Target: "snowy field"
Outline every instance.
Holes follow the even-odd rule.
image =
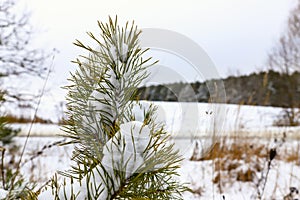
[[[270,137],[284,131],[291,137],[299,137],[300,127],[294,127],[290,128],[286,127],[278,127],[274,126],[274,122],[282,110],[282,108],[255,106],[244,106],[224,104],[219,105],[203,103],[189,103],[167,102],[152,102],[159,107],[158,111],[158,115],[160,119],[165,122],[167,130],[175,137],[195,137],[210,136],[214,132],[220,136],[243,136],[247,137],[251,136],[260,137]],[[58,125],[33,124],[31,131],[31,135],[36,136],[53,136],[63,134]],[[13,124],[13,127],[17,128],[21,128],[21,135],[27,135],[30,128],[30,124]],[[147,101],[142,103],[147,104]]]
[[[300,127],[289,128],[273,126],[274,122],[282,109],[269,107],[228,105],[216,105],[200,103],[175,103],[155,102],[159,107],[160,119],[166,122],[166,128],[173,136],[176,146],[185,158],[182,162],[182,166],[179,170],[180,180],[184,183],[188,183],[193,192],[184,194],[184,199],[224,199],[228,200],[257,199],[257,194],[261,191],[264,200],[278,200],[289,194],[291,186],[300,190]],[[33,124],[25,155],[22,166],[22,173],[30,180],[36,181],[41,185],[49,180],[57,170],[68,170],[71,163],[70,158],[72,154],[73,146],[59,146],[65,139],[56,135],[63,133],[57,125],[51,125]],[[278,153],[275,158],[270,164],[270,169],[268,173],[268,164],[269,152],[274,147]],[[13,126],[22,129],[21,135],[26,135],[29,129],[29,125],[14,124]],[[23,146],[26,137],[15,137],[15,146]],[[218,136],[213,141],[210,135],[214,133]],[[214,150],[209,152],[215,142]],[[18,158],[17,153],[14,159]]]
[[[259,180],[266,172],[268,155],[264,156],[249,153],[246,149],[243,155],[241,155],[241,159],[235,159],[233,155],[228,154],[228,157],[222,157],[222,152],[217,152],[221,158],[212,160],[209,159],[190,161],[194,147],[194,141],[189,144],[191,148],[185,152],[184,159],[179,170],[180,177],[180,181],[184,183],[188,183],[193,192],[184,194],[185,199],[205,199],[209,200],[214,199],[222,199],[223,194],[228,200],[256,199],[257,191]],[[58,170],[64,171],[70,169],[71,162],[70,159],[72,151],[72,146],[58,146],[57,144],[63,142],[64,138],[50,137],[31,137],[29,141],[24,159],[22,163],[22,172],[28,180],[36,181],[41,185],[47,182],[55,173]],[[289,188],[294,187],[300,189],[300,142],[295,140],[287,140],[277,149],[278,153],[278,157],[271,163],[271,169],[269,173],[264,192],[264,199],[268,200],[273,199],[281,199],[289,193]],[[267,153],[271,146],[276,145],[273,140],[261,139],[245,139],[233,141],[235,139],[229,139],[225,141],[228,148],[235,148],[233,143],[240,143],[243,147],[253,145],[254,150],[262,148],[262,151]],[[22,146],[26,137],[19,137],[15,139],[15,144]],[[252,180],[243,179],[243,176],[251,171]],[[217,181],[216,177],[221,177]]]

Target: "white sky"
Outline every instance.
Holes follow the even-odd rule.
[[[61,52],[56,56],[55,67],[62,82],[67,75],[67,72],[71,69],[69,61],[73,59],[79,54],[84,52],[71,44],[76,38],[84,41],[88,39],[85,33],[87,31],[97,32],[97,20],[107,21],[107,15],[115,16],[117,14],[120,22],[135,20],[136,24],[141,28],[164,28],[179,32],[189,37],[195,41],[205,50],[215,63],[222,77],[238,71],[242,73],[248,73],[262,67],[266,60],[267,53],[277,40],[281,32],[283,32],[288,13],[292,7],[294,0],[196,0],[155,0],[151,1],[135,0],[112,0],[108,1],[90,0],[83,1],[65,0],[54,0],[50,1],[40,0],[27,0],[28,6],[33,12],[33,24],[40,29],[45,31],[42,38],[38,41],[48,47],[56,47]]]
[[[57,49],[61,52],[55,56],[54,67],[55,71],[52,76],[50,85],[57,88],[67,84],[66,80],[69,75],[68,72],[74,70],[75,66],[69,62],[77,57],[77,55],[87,53],[71,44],[77,39],[84,41],[88,41],[88,36],[84,33],[87,31],[98,32],[97,25],[97,19],[106,22],[109,15],[113,16],[118,15],[119,22],[123,23],[128,20],[135,20],[136,24],[141,28],[161,28],[173,30],[185,35],[195,41],[204,49],[214,62],[220,75],[224,77],[239,72],[243,74],[252,72],[263,67],[266,62],[266,57],[268,52],[277,40],[279,36],[284,30],[288,14],[295,3],[295,0],[154,0],[150,1],[138,0],[87,0],[83,1],[75,0],[22,0],[26,2],[28,9],[32,11],[32,24],[39,30],[41,30],[42,35],[38,34],[37,44],[42,47],[53,48]]]

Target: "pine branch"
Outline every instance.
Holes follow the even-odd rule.
[[[179,166],[181,159],[178,152],[174,150],[174,146],[168,143],[169,135],[164,131],[164,127],[155,118],[156,107],[152,105],[143,105],[136,101],[137,89],[143,80],[148,77],[147,68],[157,62],[151,62],[151,58],[142,58],[148,49],[142,49],[139,45],[139,36],[141,32],[132,22],[131,27],[127,21],[125,27],[120,27],[117,22],[117,16],[114,21],[110,16],[108,23],[97,22],[101,32],[99,40],[92,32],[86,32],[98,46],[96,50],[77,40],[73,44],[87,51],[88,55],[83,55],[73,61],[78,67],[77,71],[70,77],[71,84],[65,87],[68,91],[67,101],[69,124],[64,126],[66,136],[72,139],[71,143],[75,144],[72,159],[75,163],[69,171],[59,173],[69,178],[72,184],[69,196],[66,193],[66,183],[60,191],[56,191],[56,196],[61,196],[65,199],[71,198],[106,199],[121,199],[136,198],[159,199],[182,199],[181,194],[186,188],[173,179]],[[142,118],[132,111],[136,108],[143,113]],[[78,195],[72,189],[77,187],[84,188]],[[54,178],[55,188],[60,187]]]

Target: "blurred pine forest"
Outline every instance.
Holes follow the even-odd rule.
[[[300,106],[300,73],[296,72],[290,75],[284,74],[272,70],[267,72],[253,73],[249,75],[239,76],[233,76],[223,79],[226,91],[227,103],[235,104],[254,105],[282,107],[289,107],[292,105],[298,107]],[[180,82],[176,83],[143,87],[139,88],[138,95],[138,99],[142,100],[163,101],[199,102],[209,102],[210,94],[206,85],[207,82],[184,83]]]

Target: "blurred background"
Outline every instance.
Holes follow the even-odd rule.
[[[221,77],[248,75],[255,72],[266,71],[270,69],[270,55],[274,53],[274,49],[279,48],[281,37],[287,34],[289,21],[289,17],[297,5],[297,0],[260,1],[256,0],[202,1],[155,1],[150,3],[141,1],[91,1],[85,2],[65,0],[61,1],[55,0],[50,2],[30,0],[2,0],[1,5],[1,58],[0,62],[2,75],[1,80],[2,89],[7,91],[8,102],[15,102],[4,109],[12,115],[28,117],[32,117],[34,111],[31,109],[36,102],[22,100],[35,99],[42,91],[49,68],[51,71],[38,112],[39,117],[55,122],[59,121],[56,116],[62,116],[61,112],[64,108],[65,91],[60,87],[68,85],[67,79],[77,66],[70,62],[86,52],[71,44],[77,39],[87,43],[91,42],[85,32],[99,33],[97,26],[97,20],[106,21],[108,17],[118,15],[119,23],[124,25],[126,21],[135,21],[139,28],[160,28],[172,30],[182,34],[193,40],[206,51],[208,55],[213,61]],[[175,61],[170,55],[159,55],[159,60],[175,67],[184,69],[188,63]],[[192,73],[183,80],[166,80],[167,83],[190,82],[204,82]],[[229,99],[238,98],[230,103],[235,103],[246,101],[250,97],[233,97]],[[273,65],[273,69],[280,71],[277,67]],[[195,88],[197,92],[200,86]],[[163,96],[158,100],[164,100]],[[228,85],[229,89],[234,86]],[[242,92],[237,89],[237,93]]]
[[[0,152],[2,153],[0,197],[9,186],[12,174],[22,174],[32,183],[36,182],[38,186],[44,185],[57,170],[69,169],[73,149],[73,145],[59,146],[67,140],[57,135],[64,133],[60,128],[66,118],[66,90],[61,87],[71,84],[68,79],[78,66],[71,61],[87,53],[72,43],[77,39],[93,47],[97,47],[85,32],[89,31],[100,37],[97,20],[106,23],[110,15],[113,19],[117,14],[119,25],[123,26],[128,21],[133,21],[141,29],[147,28],[166,29],[182,34],[194,41],[204,50],[214,63],[220,82],[225,85],[226,101],[219,105],[225,109],[222,119],[224,123],[215,124],[219,113],[211,103],[213,98],[208,86],[209,80],[190,71],[190,63],[184,62],[171,54],[154,52],[152,56],[160,61],[160,65],[184,75],[171,79],[168,71],[158,67],[156,72],[162,76],[162,82],[143,85],[138,89],[139,99],[152,101],[161,108],[165,118],[167,131],[171,133],[181,132],[186,138],[176,144],[185,155],[179,173],[182,182],[188,182],[192,193],[184,195],[185,199],[230,199],[298,199],[300,186],[300,60],[300,0],[225,0],[190,0],[182,1],[166,0],[162,1],[120,0],[103,1],[95,0],[78,1],[64,0],[0,0]],[[197,116],[190,114],[197,109]]]

